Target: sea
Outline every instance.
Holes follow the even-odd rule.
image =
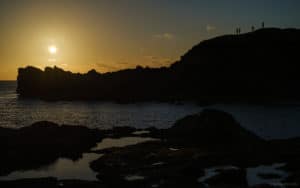
[[[144,103],[120,104],[111,102],[93,101],[63,101],[49,102],[36,99],[20,99],[16,93],[17,81],[0,81],[0,127],[18,128],[30,125],[38,121],[51,121],[59,124],[74,125],[83,125],[91,128],[108,129],[118,126],[132,126],[138,128],[145,128],[149,127],[166,128],[170,127],[179,119],[189,115],[201,112],[205,108],[210,108],[222,110],[232,114],[235,119],[244,127],[249,130],[266,139],[280,139],[300,136],[300,103],[294,102],[267,105],[259,104],[217,104],[203,107],[194,103],[188,102],[180,104],[148,102]]]

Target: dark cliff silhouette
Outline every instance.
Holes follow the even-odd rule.
[[[298,86],[300,79],[299,69],[300,29],[285,29],[267,28],[239,35],[227,35],[204,41],[192,48],[176,62],[169,67],[155,68],[146,68],[140,67],[109,73],[99,74],[94,69],[85,74],[76,74],[64,71],[56,67],[52,68],[47,68],[43,71],[33,67],[20,68],[18,78],[18,92],[21,97],[33,97],[51,100],[87,100],[91,99],[104,100],[114,100],[127,102],[157,100],[165,101],[184,100],[194,100],[203,102],[230,101],[271,101],[300,99],[300,90]]]
[[[36,97],[49,100],[77,100],[75,99],[84,100],[114,100],[122,102],[129,102],[151,100],[166,100],[172,92],[168,91],[169,84],[176,82],[171,81],[172,77],[169,70],[166,68],[155,69],[138,67],[135,69],[129,69],[111,73],[99,74],[94,69],[85,74],[75,74],[68,72],[56,67],[52,68],[47,67],[44,71],[33,67],[28,67],[24,69],[19,69],[18,82],[18,88],[17,90],[21,97]]]

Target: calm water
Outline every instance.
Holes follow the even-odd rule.
[[[104,102],[47,102],[39,100],[21,100],[17,98],[16,91],[16,82],[0,82],[0,126],[7,127],[18,127],[27,126],[37,121],[47,120],[62,124],[83,125],[94,128],[111,128],[114,126],[132,126],[142,128],[153,126],[164,128],[172,126],[176,120],[190,114],[200,112],[203,108],[194,104],[177,105],[164,103],[150,103],[128,104],[119,104]],[[300,136],[300,105],[275,105],[266,107],[261,105],[216,105],[211,107],[226,111],[232,114],[244,127],[257,133],[257,134],[266,138],[282,138]]]
[[[249,186],[252,187],[256,185],[266,185],[264,184],[271,185],[277,187],[287,187],[288,184],[281,183],[284,179],[288,177],[289,175],[287,172],[280,170],[280,166],[281,167],[285,166],[284,162],[283,164],[274,164],[266,166],[264,165],[253,167],[246,168],[246,178]],[[214,167],[205,169],[205,175],[199,178],[198,182],[202,183],[208,187],[208,185],[204,182],[207,180],[219,174],[220,174],[220,170],[237,170],[240,168],[233,166],[216,166],[218,167]],[[278,175],[278,178],[267,179],[260,177],[260,174],[273,174]]]
[[[88,165],[92,162],[103,156],[102,154],[88,153],[84,153],[81,159],[75,161],[69,160],[71,159],[60,158],[52,164],[38,169],[21,171],[17,171],[13,172],[6,176],[0,176],[0,180],[11,180],[27,178],[36,178],[51,177],[55,177],[61,180],[66,179],[72,179],[89,180],[93,181],[97,180],[96,175],[97,173],[92,170]],[[140,143],[157,140],[157,139],[150,138],[128,137],[123,138],[115,139],[108,138],[104,139],[100,142],[99,142],[95,148],[92,148],[92,150],[100,150],[108,148],[117,147],[123,147]]]
[[[76,179],[93,181],[97,180],[96,175],[97,173],[92,170],[89,166],[90,162],[97,160],[98,158],[102,156],[101,154],[87,153],[85,153],[81,159],[77,161],[73,161],[69,159],[61,158],[60,158],[52,164],[48,166],[42,167],[38,169],[21,171],[15,171],[6,176],[0,176],[0,180],[14,180],[19,179],[36,178],[55,177],[59,179],[59,180],[70,179]]]
[[[181,106],[162,103],[153,103],[125,104],[120,104],[105,102],[71,102],[67,101],[53,102],[47,102],[39,100],[30,100],[18,99],[15,91],[16,89],[16,82],[0,82],[0,126],[9,127],[18,127],[27,126],[37,121],[46,120],[55,122],[61,124],[84,125],[89,127],[104,128],[111,128],[114,126],[132,126],[142,128],[151,126],[164,127],[169,127],[174,123],[176,119],[183,117],[188,114],[199,112],[200,107],[192,104],[182,105]]]

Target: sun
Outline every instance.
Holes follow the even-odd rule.
[[[52,54],[56,54],[57,52],[57,47],[53,45],[51,46],[49,46],[48,49],[49,53]]]

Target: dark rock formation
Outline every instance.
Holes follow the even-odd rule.
[[[177,121],[173,127],[163,130],[153,128],[145,129],[150,132],[142,136],[152,136],[161,139],[158,140],[120,148],[107,148],[102,151],[90,151],[92,147],[103,138],[110,137],[117,138],[123,136],[133,136],[136,129],[128,127],[117,127],[111,130],[95,130],[82,127],[66,126],[61,126],[48,122],[40,122],[29,127],[18,129],[12,129],[0,128],[0,147],[2,151],[0,158],[0,176],[16,170],[37,168],[50,163],[59,157],[77,158],[84,152],[103,152],[104,155],[90,164],[91,168],[98,173],[97,177],[100,181],[93,182],[74,180],[59,180],[52,178],[33,179],[10,181],[0,181],[0,187],[37,187],[150,187],[205,187],[205,183],[212,187],[247,187],[246,174],[245,168],[264,164],[287,163],[282,169],[290,173],[289,177],[284,181],[291,184],[299,182],[300,162],[299,138],[284,140],[278,140],[266,141],[256,136],[243,128],[235,121],[231,115],[221,111],[208,109],[199,114],[189,116]],[[217,166],[231,166],[235,168],[225,169],[218,169],[219,174],[200,183],[199,178],[205,176],[205,169]],[[269,187],[267,184],[259,187]]]
[[[246,178],[246,174],[245,170],[237,169],[231,169],[229,170],[221,170],[221,172],[217,175],[213,177],[208,179],[205,183],[210,185],[210,187],[230,187],[235,188],[248,187],[248,183]]]
[[[258,176],[264,179],[277,179],[281,177],[280,175],[271,173],[262,173],[258,174]]]
[[[0,146],[1,150],[0,161],[0,175],[4,175],[16,170],[21,170],[34,169],[51,163],[60,157],[69,158],[75,160],[80,158],[83,152],[87,152],[92,147],[103,138],[103,134],[98,131],[79,126],[59,126],[56,124],[49,122],[38,122],[29,127],[25,127],[20,129],[12,129],[0,128]]]
[[[17,129],[4,128],[0,127],[0,146],[1,150],[0,161],[0,175],[2,176],[17,170],[26,170],[35,169],[40,167],[49,165],[59,158],[68,158],[73,160],[77,160],[81,158],[83,153],[90,152],[90,149],[93,147],[105,137],[116,138],[131,136],[137,136],[132,134],[137,129],[130,127],[115,127],[110,130],[105,130],[91,129],[81,126],[61,125],[61,126],[51,122],[44,121],[42,122],[38,122],[28,127]]]
[[[99,173],[97,177],[105,184],[114,187],[121,185],[128,187],[150,187],[155,184],[161,187],[206,187],[196,180],[204,175],[204,169],[217,166],[224,166],[228,165],[238,167],[235,169],[225,170],[221,170],[219,175],[209,179],[203,183],[211,185],[209,187],[247,187],[245,168],[265,164],[270,164],[278,162],[289,162],[294,165],[291,159],[298,159],[300,152],[292,149],[297,147],[296,143],[289,147],[288,141],[266,141],[260,138],[243,128],[235,121],[231,115],[220,111],[208,109],[199,114],[189,116],[177,121],[175,125],[169,129],[158,131],[154,130],[160,137],[161,141],[150,142],[116,149],[106,150],[104,156],[91,163],[91,168]],[[129,181],[125,179],[130,175],[144,176],[144,180]],[[294,176],[290,176],[289,182],[295,180]],[[289,148],[289,153],[287,149],[282,150],[284,145]]]
[[[18,76],[18,86],[17,91],[20,95],[20,97],[34,97],[49,100],[113,100],[119,102],[128,102],[154,100],[166,100],[172,96],[172,92],[167,89],[172,78],[167,68],[153,69],[147,68],[129,69],[111,73],[99,74],[95,72],[84,74],[74,74],[70,72],[66,72],[63,70],[56,67],[52,68],[47,67],[45,71],[32,67],[28,67],[26,68],[20,68]]]
[[[297,72],[300,67],[297,55],[300,39],[300,31],[296,29],[263,29],[253,32],[240,35],[230,35],[218,37],[210,40],[205,41],[194,47],[183,56],[180,61],[170,67],[175,70],[181,71],[180,78],[186,83],[185,91],[192,93],[199,97],[226,100],[241,100],[270,101],[274,100],[299,98],[299,89],[295,88],[300,79]],[[198,89],[193,88],[198,87]]]
[[[62,180],[60,181],[55,178],[42,178],[38,179],[24,179],[12,181],[0,181],[0,187],[7,188],[21,188],[19,187],[26,188],[97,188],[102,187],[100,188],[105,188],[105,186],[99,182],[95,182],[76,180]]]
[[[267,142],[262,139],[251,132],[240,126],[240,125],[230,114],[220,111],[211,109],[207,109],[199,114],[191,115],[177,121],[174,126],[167,130],[166,131],[166,135],[169,141],[172,141],[190,145],[200,146],[209,150],[223,150],[229,152],[237,150],[240,152],[243,151],[247,151],[256,150],[260,147],[266,147]]]
[[[253,32],[239,35],[227,35],[204,41],[194,47],[168,68],[143,68],[139,66],[135,69],[128,69],[110,73],[100,74],[93,70],[85,74],[74,74],[70,72],[66,72],[56,67],[52,68],[47,68],[43,71],[33,67],[20,68],[18,76],[18,92],[21,97],[33,97],[51,100],[89,100],[93,99],[104,100],[115,100],[121,102],[127,102],[157,100],[163,101],[186,100],[196,100],[202,103],[236,101],[272,102],[280,100],[299,99],[300,90],[297,86],[300,81],[298,55],[298,50],[300,46],[300,31],[296,29],[262,29]]]

